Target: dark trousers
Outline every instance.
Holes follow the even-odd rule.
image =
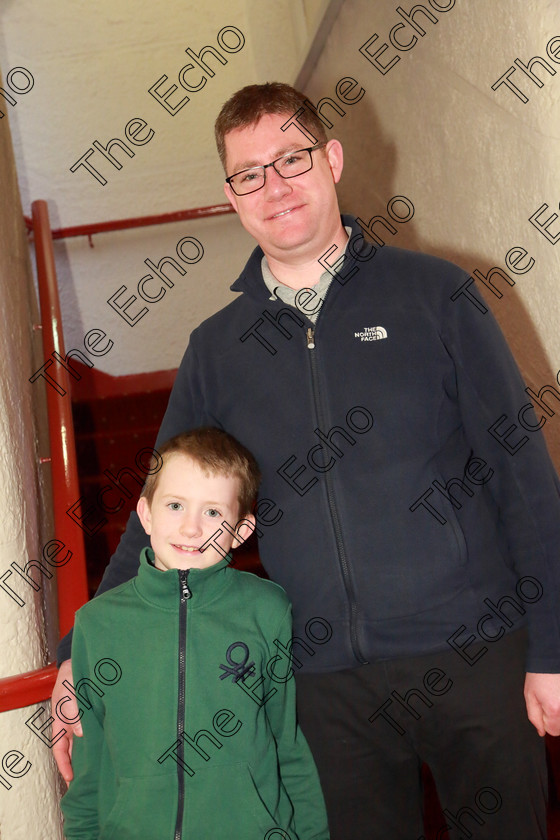
[[[423,840],[421,765],[426,761],[433,774],[444,814],[437,835],[438,840],[545,840],[547,777],[544,743],[528,720],[523,695],[525,671],[526,630],[518,630],[487,646],[487,652],[471,665],[453,650],[412,658],[383,661],[334,674],[297,674],[298,717],[317,764],[327,806],[332,840]],[[468,650],[472,657],[485,646],[472,644]]]

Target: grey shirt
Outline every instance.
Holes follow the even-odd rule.
[[[279,299],[302,312],[315,324],[325,296],[334,276],[331,271],[325,270],[320,276],[319,282],[312,287],[308,287],[298,290],[293,289],[277,280],[270,269],[265,255],[261,261],[261,268],[264,282],[271,293],[270,300]],[[349,238],[352,233],[351,227],[344,226]],[[347,242],[343,254],[346,252]]]

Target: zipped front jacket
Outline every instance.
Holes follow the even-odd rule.
[[[193,331],[174,386],[156,444],[189,427],[213,425],[226,429],[253,452],[264,475],[257,512],[260,557],[271,578],[282,585],[293,605],[295,635],[305,637],[306,622],[319,615],[333,627],[332,640],[300,665],[307,671],[337,671],[372,661],[453,649],[468,663],[473,643],[498,644],[503,635],[529,622],[528,671],[560,673],[560,502],[558,482],[539,427],[558,421],[554,395],[530,398],[500,329],[466,272],[446,261],[419,253],[367,244],[354,217],[342,216],[353,232],[342,265],[334,252],[324,261],[338,269],[326,294],[315,327],[303,312],[271,296],[262,279],[262,249],[256,248],[233,288],[240,296]],[[146,539],[135,513],[102,581],[100,592],[135,573],[137,552]],[[68,644],[61,645],[61,659],[68,656]],[[515,294],[506,284],[503,294]]]
[[[158,571],[147,561],[152,549],[142,551],[138,576],[84,606],[77,612],[72,651],[74,685],[82,714],[83,738],[75,738],[73,752],[74,779],[62,801],[66,840],[266,840],[329,840],[326,813],[315,765],[295,717],[295,695],[291,653],[291,609],[285,594],[278,585],[230,567],[231,556],[206,569]]]

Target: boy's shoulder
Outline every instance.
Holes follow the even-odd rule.
[[[267,606],[285,610],[289,608],[291,605],[285,590],[278,584],[270,580],[261,578],[253,573],[231,568],[233,579],[240,593],[248,597],[258,599],[259,603],[263,604]]]
[[[91,620],[98,621],[104,617],[109,618],[113,613],[113,609],[121,609],[123,605],[132,598],[135,599],[135,586],[136,576],[131,579],[93,598],[81,607],[76,613],[76,619],[79,619],[80,623],[87,622]]]

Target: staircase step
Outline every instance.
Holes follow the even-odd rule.
[[[143,430],[110,432],[106,436],[100,435],[76,438],[76,449],[79,467],[79,472],[85,476],[102,476],[104,470],[110,470],[116,474],[124,468],[139,473],[142,480],[149,468],[150,458],[150,451],[153,447],[157,433],[156,427]]]
[[[169,397],[169,391],[155,391],[148,394],[141,394],[90,400],[73,404],[74,423],[80,434],[106,432],[154,426],[158,429],[165,412]]]

